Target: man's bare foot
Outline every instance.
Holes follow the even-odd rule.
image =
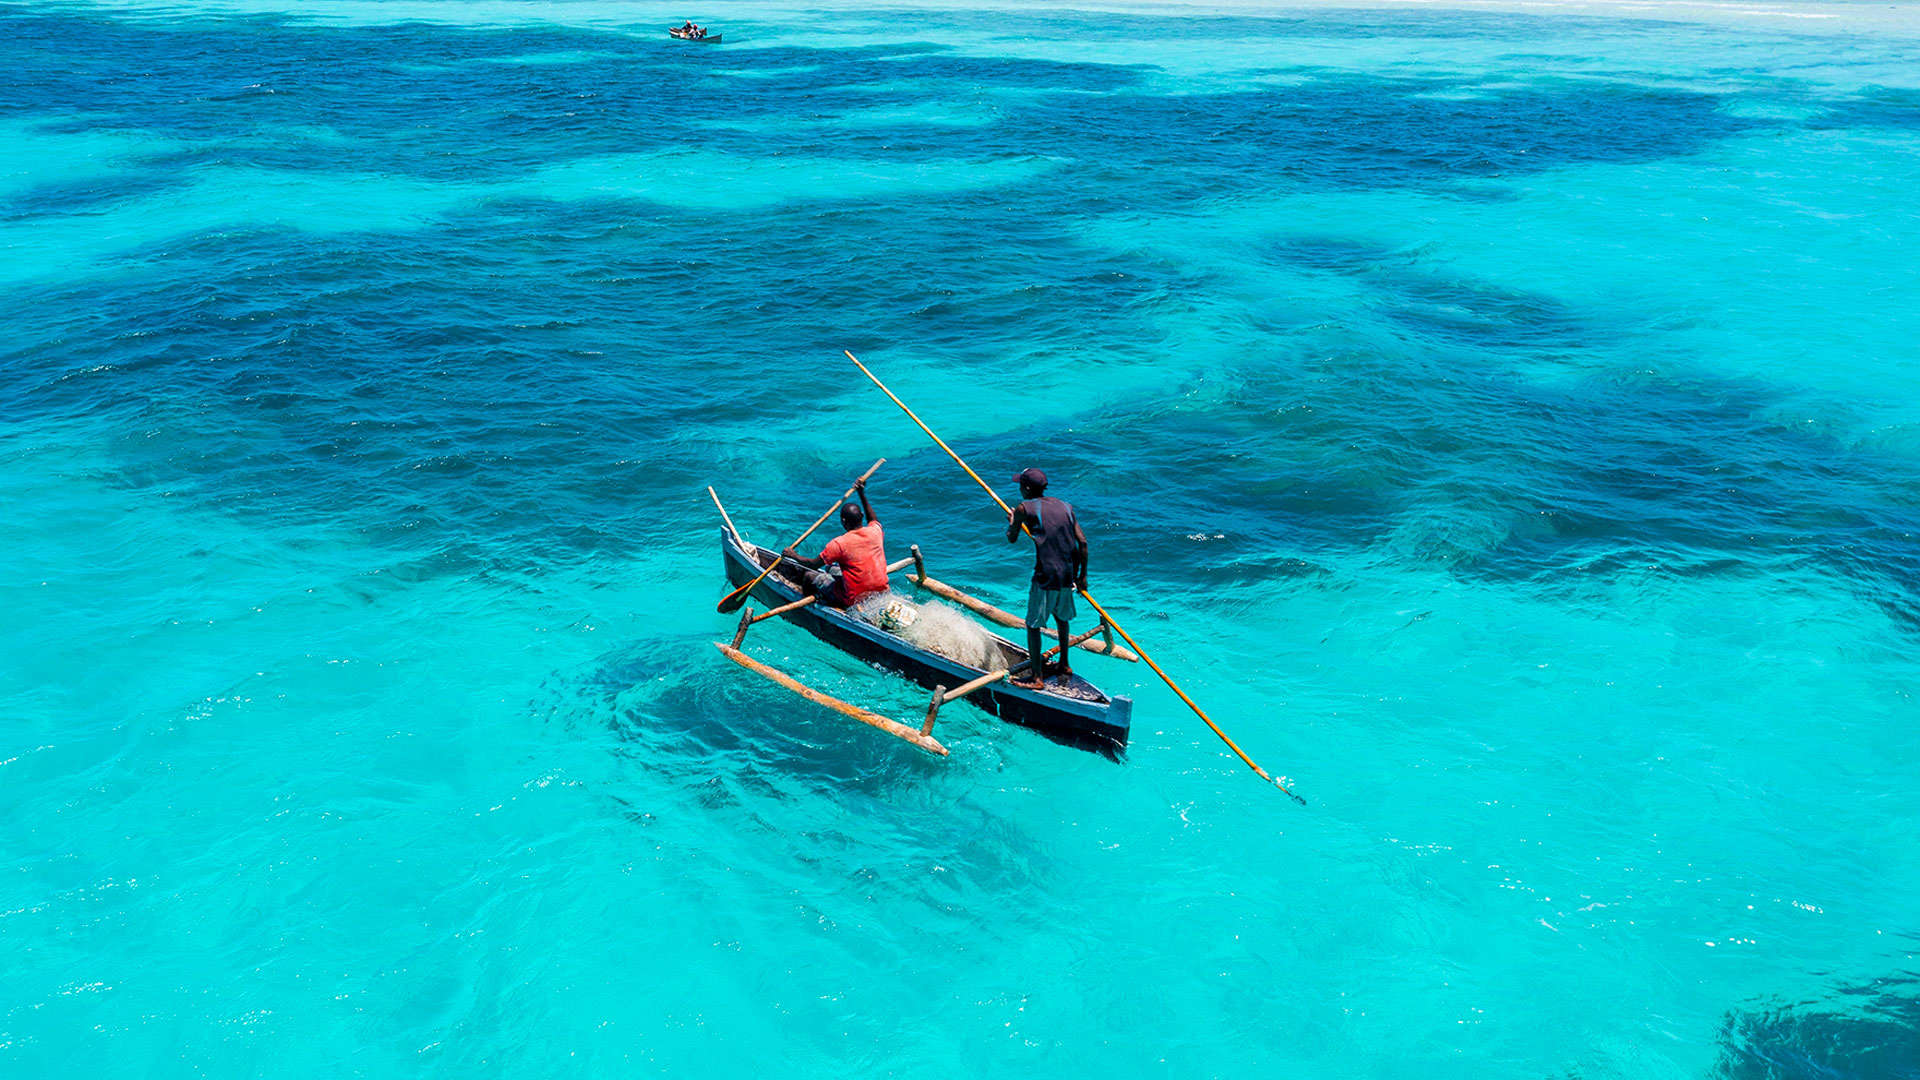
[[[1018,678],[1014,678],[1009,680],[1013,686],[1029,690],[1044,690],[1044,682],[1038,679]]]

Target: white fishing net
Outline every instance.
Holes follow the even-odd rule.
[[[863,599],[851,609],[856,616],[899,636],[913,644],[969,666],[985,669],[998,665],[998,654],[987,631],[957,608],[938,601],[919,604],[897,593],[887,591]]]

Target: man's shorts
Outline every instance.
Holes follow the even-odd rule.
[[[1030,586],[1028,611],[1025,623],[1030,628],[1042,628],[1054,620],[1070,622],[1075,616],[1074,590],[1070,588],[1055,590],[1045,589],[1036,583]]]
[[[805,575],[809,586],[809,591],[819,596],[819,602],[835,608],[846,608],[847,602],[844,580],[839,571],[840,567],[834,565],[825,570],[808,570]]]

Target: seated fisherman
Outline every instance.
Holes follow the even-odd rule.
[[[849,607],[870,595],[887,590],[888,584],[882,527],[868,501],[863,480],[855,483],[860,505],[848,502],[841,507],[840,518],[845,532],[827,544],[817,560],[800,556],[790,547],[782,551],[782,557],[804,566],[810,591],[821,597],[821,602],[837,607]]]
[[[1026,620],[1030,666],[1022,677],[1012,680],[1015,685],[1030,689],[1043,688],[1041,630],[1050,619],[1054,620],[1062,647],[1056,673],[1063,680],[1073,676],[1065,643],[1070,640],[1069,621],[1075,616],[1074,591],[1085,589],[1089,546],[1073,508],[1068,502],[1043,495],[1048,482],[1044,471],[1030,467],[1015,477],[1024,500],[1012,510],[1006,533],[1008,543],[1016,542],[1024,529],[1032,535],[1035,546],[1035,561]]]

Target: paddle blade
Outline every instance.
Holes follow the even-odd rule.
[[[769,567],[764,570],[752,581],[738,588],[723,598],[717,606],[717,610],[723,614],[730,614],[741,607],[744,602],[751,596],[752,591],[773,569]]]

